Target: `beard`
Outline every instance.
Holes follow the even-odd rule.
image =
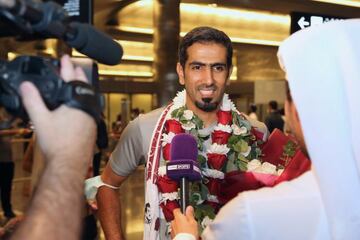
[[[211,102],[212,100],[212,98],[203,98],[202,101],[203,102],[195,101],[196,108],[197,107],[202,110],[206,112],[210,112],[214,111],[218,108],[219,102],[215,101],[216,102]]]

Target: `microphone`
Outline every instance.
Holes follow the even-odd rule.
[[[192,135],[183,133],[175,135],[171,143],[170,156],[170,162],[168,162],[166,168],[167,172],[167,176],[172,179],[180,182],[180,204],[182,212],[185,213],[186,208],[189,204],[189,181],[197,181],[201,180],[201,172],[197,162],[198,151],[197,146],[197,141]]]
[[[101,63],[109,65],[116,65],[120,63],[123,54],[123,50],[120,44],[119,44],[107,35],[97,30],[89,24],[77,23],[78,22],[73,22],[68,26],[76,32],[76,34],[67,34],[64,40],[69,46],[73,47],[78,51],[96,60]]]
[[[9,12],[4,15],[9,19],[29,33],[37,32],[47,37],[53,37],[62,39],[70,46],[89,57],[94,59],[101,63],[109,65],[116,65],[120,63],[123,54],[123,50],[120,44],[104,33],[100,32],[90,25],[81,23],[74,22],[68,23],[69,18],[65,10],[59,4],[52,2],[29,3],[23,0],[14,0],[10,1],[0,0],[0,7]]]

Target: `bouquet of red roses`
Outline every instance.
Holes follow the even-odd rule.
[[[299,176],[310,169],[311,163],[307,157],[302,153],[295,141],[289,136],[284,135],[280,130],[275,129],[262,147],[262,161],[255,159],[250,161],[247,165],[247,171],[236,171],[226,172],[224,180],[221,184],[219,191],[220,199],[221,203],[225,203],[233,198],[242,191],[258,189],[262,187],[272,187],[282,182],[291,180]]]

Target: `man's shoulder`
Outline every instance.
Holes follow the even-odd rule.
[[[158,108],[156,109],[151,111],[145,114],[141,114],[135,119],[134,119],[132,124],[137,127],[140,131],[143,138],[146,139],[150,139],[153,131],[164,109],[165,108]]]
[[[155,119],[156,120],[160,117],[165,108],[166,107],[160,107],[162,108],[158,108],[151,111],[145,114],[140,114],[139,116],[139,120],[142,121],[146,121]]]

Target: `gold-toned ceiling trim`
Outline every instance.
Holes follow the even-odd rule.
[[[312,1],[321,2],[333,4],[348,6],[353,7],[359,7],[360,9],[360,1],[356,0],[358,1],[352,0],[314,0]]]

